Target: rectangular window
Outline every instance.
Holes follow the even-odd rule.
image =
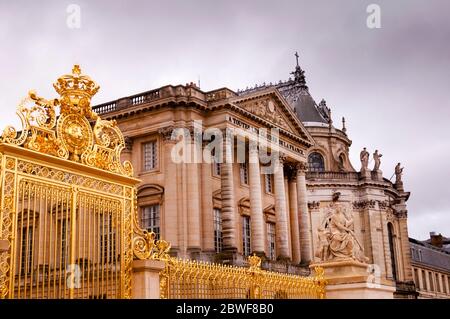
[[[214,218],[214,242],[216,254],[222,252],[223,246],[222,222],[222,219],[221,210],[216,208],[213,210]]]
[[[221,163],[219,163],[213,162],[213,175],[215,176],[219,176],[220,178],[221,174]]]
[[[422,250],[419,249],[418,252],[418,260],[421,261],[422,261]]]
[[[273,193],[273,185],[272,174],[265,174],[264,177],[265,175],[264,181],[265,179],[265,192],[268,193]]]
[[[156,141],[151,141],[153,142],[148,142],[143,144],[143,155],[144,171],[150,171],[156,168],[157,162],[157,145]]]
[[[249,256],[251,252],[251,234],[250,217],[246,216],[242,216],[242,235],[243,249],[243,253],[245,256]]]
[[[413,268],[415,269],[413,269],[414,275],[414,280],[416,287],[419,287],[420,285],[418,273],[418,269]]]
[[[160,206],[161,205],[157,204],[156,205],[152,205],[148,206],[142,208],[141,219],[141,224],[143,228],[149,232],[154,232],[156,236],[156,240],[160,238]]]
[[[21,273],[25,274],[31,272],[33,246],[32,248],[33,242],[33,228],[31,227],[26,227],[22,228],[22,234],[21,257]]]
[[[240,178],[241,184],[246,185],[250,184],[249,183],[248,176],[248,163],[241,163],[240,166]]]
[[[275,260],[276,258],[276,253],[275,249],[276,241],[275,224],[273,223],[267,223],[267,230],[268,250],[268,256],[270,260]]]
[[[450,294],[450,276],[448,276],[447,279],[447,293]]]

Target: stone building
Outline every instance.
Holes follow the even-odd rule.
[[[302,273],[307,272],[309,264],[321,261],[319,231],[326,223],[336,197],[350,220],[354,242],[364,253],[367,262],[378,283],[385,287],[388,294],[398,297],[411,297],[415,296],[407,224],[407,201],[410,194],[403,189],[400,163],[396,168],[396,183],[384,178],[380,168],[380,155],[376,151],[374,169],[368,167],[368,151],[361,152],[361,170],[355,169],[349,158],[349,149],[352,143],[347,133],[344,120],[340,129],[333,124],[330,108],[323,99],[318,105],[309,93],[304,73],[297,61],[293,77],[275,84],[267,84],[236,92],[227,88],[204,92],[193,83],[185,85],[170,85],[96,106],[92,108],[104,118],[116,120],[127,139],[127,147],[124,157],[133,163],[136,177],[143,180],[138,189],[139,217],[144,228],[169,241],[174,255],[186,258],[242,264],[245,256],[255,253],[265,257],[264,267],[275,270]],[[274,162],[275,170],[269,173],[252,142],[255,135],[275,128],[278,133],[275,143],[271,135],[265,135],[267,148],[273,153],[278,152]],[[220,138],[225,161],[198,159],[195,154],[201,154],[211,140],[206,133],[209,128],[217,128],[224,136]],[[193,151],[184,155],[190,160],[178,163],[173,158],[173,150],[181,138],[191,146]],[[244,156],[240,156],[239,147],[244,147]],[[181,129],[183,133],[181,137],[173,132]]]
[[[450,239],[432,232],[429,239],[425,241],[421,241],[410,238],[410,242],[412,259],[412,265],[414,280],[416,288],[419,293],[419,298],[450,298]]]

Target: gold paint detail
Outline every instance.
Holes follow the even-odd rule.
[[[71,74],[61,76],[53,86],[60,97],[57,99],[49,100],[39,97],[34,91],[30,91],[27,97],[18,106],[17,113],[22,123],[22,128],[19,132],[12,126],[6,127],[0,138],[0,142],[24,147],[31,150],[80,163],[114,173],[127,176],[133,176],[133,165],[128,161],[121,163],[121,153],[125,146],[125,140],[115,121],[102,120],[91,108],[91,99],[98,91],[99,87],[90,77],[81,74],[80,66],[75,65]]]

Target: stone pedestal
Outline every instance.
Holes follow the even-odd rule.
[[[383,181],[383,172],[380,170],[375,170],[377,171],[373,171],[372,174],[373,174],[375,179],[378,181]]]
[[[327,281],[326,292],[326,298],[331,299],[392,299],[396,289],[394,284],[390,281],[383,280],[370,272],[370,268],[368,264],[361,263],[352,259],[346,259],[342,260],[318,263],[310,265],[311,269],[318,266],[324,268],[324,275]]]
[[[132,265],[133,269],[132,288],[132,299],[160,299],[160,273],[165,267],[165,262],[156,260],[134,260]]]
[[[6,240],[0,240],[0,253],[5,252],[9,251],[8,250],[9,244],[8,246],[8,241]]]
[[[371,177],[371,171],[367,170],[362,170],[360,173],[361,180],[362,179],[369,179],[370,181]]]

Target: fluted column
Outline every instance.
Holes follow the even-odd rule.
[[[295,168],[290,170],[290,174],[288,182],[289,202],[290,221],[291,227],[290,226],[291,232],[292,254],[292,260],[295,264],[299,264],[301,260],[300,251],[299,223],[298,212],[297,183],[296,185],[297,171]]]
[[[249,148],[249,184],[250,192],[251,236],[251,242],[252,252],[263,255],[264,253],[265,242],[264,233],[264,221],[262,205],[261,180],[258,150],[256,146],[250,145]]]
[[[205,251],[214,251],[214,230],[213,207],[213,202],[212,197],[213,195],[211,169],[211,164],[205,162],[200,164],[201,166],[201,204],[202,208],[201,212],[202,226],[202,249]]]
[[[163,238],[171,243],[173,252],[179,252],[181,244],[179,241],[179,226],[180,222],[179,213],[180,212],[179,205],[181,198],[178,185],[179,176],[177,167],[178,165],[172,160],[171,153],[176,141],[171,139],[171,134],[174,127],[166,127],[159,131],[163,142],[161,148],[163,153],[164,179],[165,192],[164,197],[164,215],[162,215],[162,234]]]
[[[224,137],[223,144],[223,157],[221,167],[221,189],[222,211],[222,223],[223,245],[224,251],[236,251],[237,249],[235,213],[235,208],[234,181],[233,170],[232,143],[231,138]]]
[[[407,224],[407,214],[406,205],[403,200],[402,203],[397,206],[401,209],[397,212],[399,227],[400,235],[401,255],[403,259],[404,276],[403,281],[413,281],[413,276],[411,262],[411,256],[409,238]]]
[[[312,249],[311,244],[311,228],[309,215],[307,201],[306,178],[306,172],[307,168],[306,163],[300,162],[297,166],[297,200],[298,204],[299,224],[300,249],[301,255],[301,262],[304,266],[311,262]]]
[[[288,225],[287,220],[286,201],[285,188],[284,177],[283,164],[284,158],[277,158],[275,165],[274,179],[275,189],[275,198],[276,220],[276,230],[277,252],[279,259],[289,259],[288,238]]]
[[[200,216],[200,204],[199,191],[200,187],[199,180],[198,163],[186,163],[187,175],[187,213],[188,231],[187,246],[188,250],[193,251],[197,251],[201,249],[201,238],[200,225],[201,221]]]

